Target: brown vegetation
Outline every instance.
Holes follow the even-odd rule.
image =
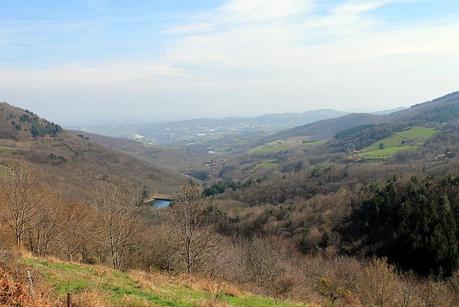
[[[245,208],[240,206],[245,215],[239,215],[239,220],[231,218],[217,208],[210,200],[203,197],[202,189],[197,185],[184,186],[180,190],[171,209],[155,211],[161,217],[155,220],[151,215],[143,214],[136,197],[119,186],[107,184],[98,187],[94,193],[98,195],[90,207],[49,192],[34,179],[34,174],[26,165],[19,163],[10,169],[13,173],[3,184],[10,182],[10,191],[3,190],[0,209],[4,215],[14,221],[6,212],[13,212],[7,197],[31,190],[36,198],[17,197],[26,205],[18,205],[16,209],[27,208],[28,217],[18,242],[16,227],[2,227],[0,234],[1,241],[14,248],[17,244],[37,255],[49,255],[68,260],[109,265],[119,269],[166,270],[179,274],[186,273],[190,286],[196,283],[195,276],[200,276],[201,281],[209,278],[216,282],[201,286],[220,293],[222,288],[229,295],[247,289],[257,293],[311,303],[344,306],[450,306],[459,300],[457,273],[450,278],[442,281],[421,278],[408,273],[401,273],[394,267],[379,259],[359,261],[355,258],[339,256],[334,248],[333,226],[340,222],[361,195],[355,191],[341,189],[326,196],[317,196],[296,205]],[[24,289],[11,282],[9,277],[6,292],[12,300],[25,295]],[[105,300],[102,294],[80,293],[74,297],[77,302]],[[145,283],[151,283],[151,277],[139,271],[136,276]],[[301,254],[296,246],[300,246],[308,255]],[[239,285],[232,288],[229,284]]]
[[[169,228],[169,238],[177,248],[174,258],[175,258],[179,267],[183,264],[186,269],[186,272],[191,273],[197,270],[211,266],[212,261],[219,256],[220,244],[221,240],[216,233],[215,227],[207,219],[207,211],[211,205],[203,196],[202,189],[198,186],[194,185],[182,186],[177,195],[175,204],[171,207],[171,216]]]
[[[35,274],[29,272],[29,276],[25,275],[26,268],[16,261],[19,256],[8,252],[2,251],[0,253],[0,306],[31,306],[40,307],[53,306],[54,298],[52,298],[46,286],[39,278],[35,279]]]
[[[133,244],[137,235],[142,231],[143,227],[141,220],[140,212],[136,198],[114,185],[103,184],[96,191],[97,196],[96,203],[98,209],[96,218],[98,222],[96,226],[96,230],[99,235],[101,247],[105,250],[107,250],[110,257],[113,268],[118,269],[122,269],[122,262],[125,257],[128,250]]]

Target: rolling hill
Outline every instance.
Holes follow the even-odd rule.
[[[4,102],[0,104],[0,138],[9,139],[13,139],[18,141],[25,140],[30,140],[37,137],[56,136],[62,132],[62,128],[58,125],[41,118],[29,110],[23,110],[14,107]]]
[[[410,108],[396,112],[386,117],[385,122],[393,123],[401,121],[410,121],[418,123],[429,122],[442,123],[459,118],[459,91],[455,92],[451,93],[433,100],[411,106]]]
[[[421,124],[437,125],[452,120],[459,118],[459,92],[452,93],[430,101],[415,105],[409,108],[383,115],[362,113],[356,113],[347,115],[332,119],[323,120],[279,132],[270,137],[271,140],[300,136],[311,140],[328,139],[332,138],[339,132],[356,127],[368,125],[391,124],[399,124],[404,123],[408,125]]]
[[[95,187],[101,181],[113,181],[139,192],[144,189],[154,192],[172,193],[179,184],[184,182],[184,178],[177,175],[146,160],[118,151],[97,143],[84,136],[67,131],[55,124],[45,120],[30,112],[2,103],[0,107],[0,163],[4,165],[10,160],[15,159],[26,161],[37,173],[41,178],[44,184],[68,197],[84,200],[91,199]]]
[[[410,150],[414,150],[420,146],[424,145],[426,141],[433,137],[437,131],[433,128],[420,127],[416,126],[403,131],[394,133],[388,137],[384,138],[361,150],[359,156],[366,159],[386,159],[391,157],[396,153]]]
[[[279,132],[271,137],[272,139],[299,136],[306,137],[314,140],[331,138],[341,131],[352,128],[367,125],[390,124],[398,124],[402,123],[419,124],[425,123],[432,124],[440,124],[450,120],[459,118],[459,92],[455,92],[439,98],[423,103],[415,105],[407,109],[403,109],[389,114],[382,115],[362,113],[354,113],[332,119],[324,120]]]
[[[414,155],[422,149],[424,143],[430,142],[428,138],[416,143],[416,138],[406,138],[407,144],[391,144],[391,140],[399,139],[406,131],[422,130],[429,131],[436,129],[436,141],[442,149],[444,142],[439,140],[444,134],[444,123],[454,122],[459,116],[459,93],[456,92],[431,101],[403,109],[386,111],[381,114],[354,113],[331,119],[323,120],[291,129],[281,131],[268,136],[264,134],[238,135],[230,135],[196,143],[170,147],[144,146],[139,142],[111,138],[83,133],[91,139],[115,149],[127,152],[148,160],[157,161],[177,172],[184,174],[208,172],[210,180],[220,178],[234,178],[243,179],[249,176],[262,176],[267,173],[300,169],[300,165],[306,165],[308,160],[324,162],[328,159],[342,159],[343,154],[355,153],[355,159],[374,160],[385,160],[405,151],[411,151],[406,155]],[[432,148],[426,156],[442,154],[443,153]],[[379,148],[381,142],[385,143],[383,148]]]
[[[411,108],[399,111],[392,114],[383,116],[378,119],[379,124],[358,125],[341,131],[335,134],[333,138],[329,141],[329,146],[333,151],[354,150],[361,150],[368,146],[385,138],[413,127],[435,128],[440,129],[448,124],[454,124],[459,117],[459,93],[456,92],[428,102],[412,106]]]
[[[283,178],[288,174],[303,174],[307,179],[300,179],[307,182],[309,176],[320,178],[318,184],[322,185],[326,181],[332,181],[342,177],[349,181],[357,180],[357,175],[349,175],[355,171],[360,175],[370,168],[377,167],[367,178],[379,178],[394,172],[410,172],[422,165],[428,165],[429,172],[438,173],[448,165],[456,164],[454,156],[457,150],[459,107],[459,91],[431,101],[383,115],[358,113],[345,115],[338,118],[324,120],[279,132],[270,136],[250,140],[227,154],[221,153],[217,159],[224,159],[224,163],[216,163],[212,168],[196,165],[195,168],[209,173],[211,180],[230,180],[243,181],[247,178],[265,178],[260,180],[271,182],[274,186],[279,185],[279,178]],[[322,165],[332,165],[334,170],[324,171]],[[285,185],[295,185],[290,179]]]
[[[297,127],[279,132],[269,138],[274,139],[301,136],[311,140],[319,140],[331,138],[338,132],[350,128],[363,125],[376,124],[383,122],[382,116],[373,114],[361,113],[353,113],[338,118],[318,121],[310,124]]]

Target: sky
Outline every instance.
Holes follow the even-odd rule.
[[[459,89],[459,0],[181,0],[0,0],[0,100],[28,109],[51,120],[65,125],[160,121],[205,117],[245,116],[283,112],[301,112],[316,109],[331,108],[344,111],[361,112],[381,110],[423,102]]]

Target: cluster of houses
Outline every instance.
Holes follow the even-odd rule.
[[[212,167],[216,165],[216,163],[221,162],[219,163],[224,163],[225,161],[225,159],[213,159],[203,162],[203,166],[210,167]]]
[[[447,152],[439,154],[434,157],[434,161],[439,161],[447,159],[453,157],[453,154],[449,151],[447,151]]]

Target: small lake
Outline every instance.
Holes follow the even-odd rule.
[[[168,200],[157,199],[153,201],[153,206],[156,208],[165,208],[170,206],[171,202],[172,201]]]

